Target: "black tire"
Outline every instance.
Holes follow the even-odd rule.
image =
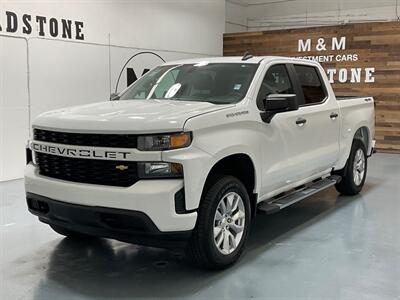
[[[56,225],[50,225],[50,226],[53,230],[61,235],[71,238],[76,238],[76,239],[80,238],[87,237],[87,235],[74,231],[69,230],[63,227]]]
[[[342,177],[341,181],[335,186],[338,192],[344,195],[354,195],[358,194],[361,190],[364,184],[366,178],[367,170],[367,151],[365,146],[363,142],[358,139],[354,139],[351,150],[350,155],[346,164],[345,168],[335,173]],[[354,163],[356,156],[357,150],[362,150],[365,162],[365,166],[363,176],[361,182],[358,184],[356,184],[353,169]]]
[[[237,178],[230,176],[220,176],[214,178],[203,193],[198,213],[197,223],[187,247],[187,252],[192,261],[199,267],[207,269],[215,270],[227,268],[238,260],[242,253],[250,230],[251,214],[251,209],[249,197],[246,188]],[[218,206],[222,198],[231,192],[237,193],[242,198],[245,214],[243,234],[240,241],[237,245],[236,249],[230,254],[224,254],[219,251],[214,241],[214,217]]]

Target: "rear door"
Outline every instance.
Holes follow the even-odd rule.
[[[303,64],[288,65],[288,67],[294,78],[296,78],[296,88],[298,96],[299,105],[299,109],[296,114],[291,120],[286,120],[291,123],[294,129],[291,139],[286,141],[288,146],[291,163],[293,170],[293,176],[292,180],[296,181],[307,178],[315,174],[331,168],[337,160],[339,152],[339,132],[340,128],[339,107],[333,94],[330,95],[327,88],[324,83],[324,78],[321,73],[321,69],[315,66]]]

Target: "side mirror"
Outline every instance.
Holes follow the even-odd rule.
[[[293,111],[298,109],[297,99],[295,94],[269,94],[263,101],[264,110],[260,114],[263,121],[267,123],[270,123],[275,114],[283,112]]]
[[[120,100],[118,99],[120,98],[118,93],[112,93],[110,96],[110,101]]]

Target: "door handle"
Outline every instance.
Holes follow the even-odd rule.
[[[333,120],[334,120],[338,117],[338,113],[333,112],[330,114],[330,118]]]
[[[304,125],[307,121],[307,120],[303,118],[299,118],[296,120],[296,124],[300,127],[304,126]]]

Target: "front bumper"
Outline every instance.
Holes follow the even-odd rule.
[[[27,193],[41,196],[53,200],[70,204],[79,205],[89,207],[94,210],[98,208],[115,209],[142,213],[148,217],[155,226],[159,232],[166,233],[186,231],[190,231],[194,228],[197,217],[197,212],[179,213],[176,211],[175,198],[176,194],[183,189],[183,179],[176,179],[142,180],[127,188],[88,184],[77,183],[50,178],[39,175],[34,165],[30,163],[26,166],[25,173],[25,188]]]
[[[60,226],[69,230],[89,235],[115,239],[126,242],[144,245],[168,248],[174,248],[185,245],[187,240],[191,235],[191,231],[169,232],[161,232],[147,215],[141,212],[128,210],[100,207],[96,207],[73,204],[58,201],[45,197],[30,193],[26,194],[28,208],[31,213],[38,216],[40,221],[50,225]]]

